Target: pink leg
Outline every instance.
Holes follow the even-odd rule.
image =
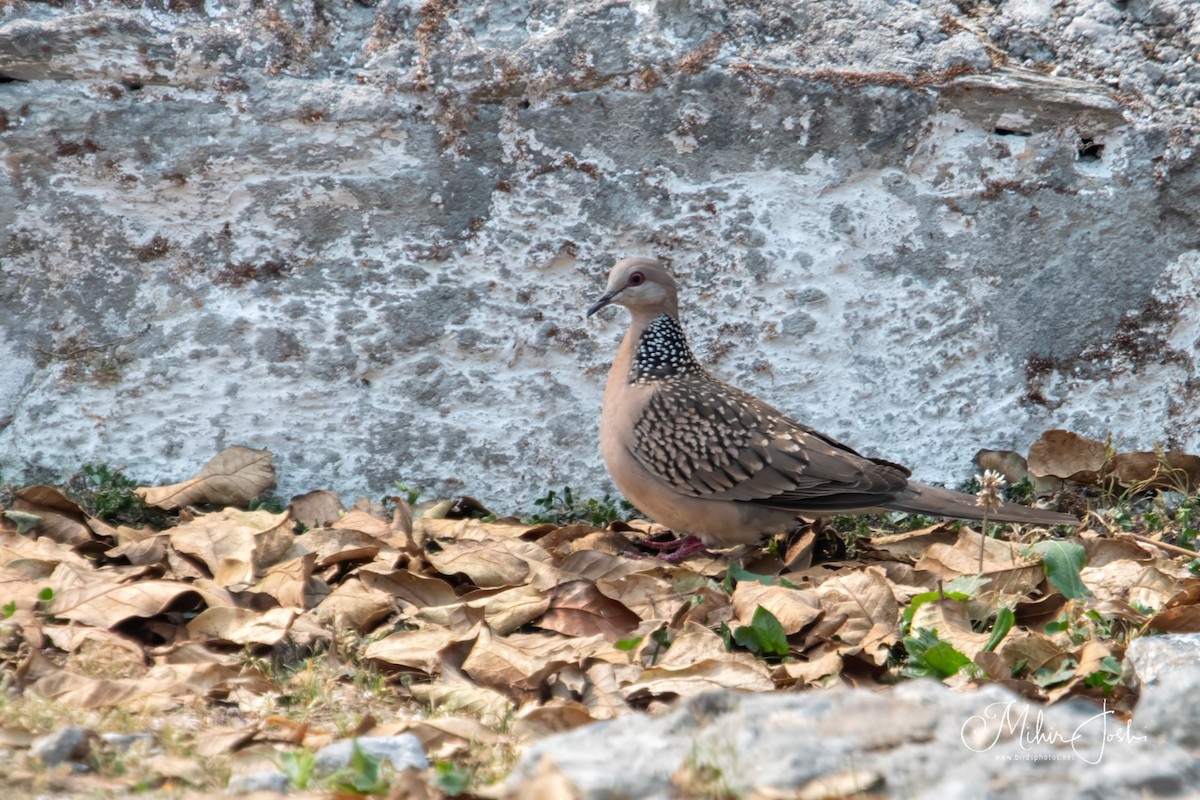
[[[682,538],[666,542],[642,541],[638,544],[660,551],[658,558],[663,561],[673,564],[681,563],[693,554],[706,552],[706,547],[700,539],[693,535],[689,535]]]

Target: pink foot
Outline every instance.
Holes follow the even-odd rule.
[[[681,563],[693,554],[707,552],[706,546],[699,538],[693,535],[687,535],[685,537],[665,542],[650,541],[644,540],[640,542],[641,545],[659,551],[658,558],[666,563],[675,564]]]

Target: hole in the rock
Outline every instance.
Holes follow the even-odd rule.
[[[1102,143],[1096,142],[1092,137],[1081,137],[1077,149],[1077,160],[1093,162],[1101,160],[1104,147]]]
[[[1032,134],[1028,131],[1024,131],[999,127],[994,128],[994,134],[998,136],[1012,136],[1027,137]]]

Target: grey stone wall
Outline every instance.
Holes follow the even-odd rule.
[[[587,495],[609,489],[595,443],[602,378],[625,321],[616,310],[588,326],[582,316],[615,258],[644,253],[668,259],[683,283],[684,319],[699,355],[717,373],[868,453],[908,462],[922,479],[957,483],[978,447],[1022,449],[1048,426],[1119,437],[1125,445],[1200,448],[1196,351],[1200,333],[1196,131],[1200,11],[1184,0],[852,3],[613,0],[598,2],[227,3],[174,0],[65,7],[12,0],[0,6],[0,116],[0,470],[8,480],[103,461],[150,481],[185,477],[224,445],[240,443],[276,452],[283,495],[318,487],[381,494],[396,477],[438,493],[468,492],[507,512],[564,483]]]

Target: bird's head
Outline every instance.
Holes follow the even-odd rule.
[[[605,292],[586,312],[588,318],[607,305],[616,304],[624,306],[636,315],[658,316],[663,313],[678,317],[678,306],[676,285],[674,279],[661,263],[654,259],[641,257],[620,260],[610,272]]]

